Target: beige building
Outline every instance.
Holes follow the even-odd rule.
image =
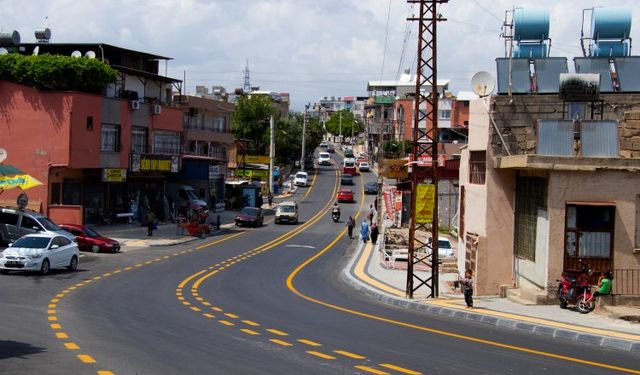
[[[476,293],[480,295],[508,294],[514,298],[546,303],[557,287],[556,280],[563,271],[575,271],[579,269],[578,259],[583,259],[596,271],[612,270],[615,276],[613,295],[640,297],[640,94],[621,93],[601,95],[598,101],[587,103],[568,103],[561,101],[557,93],[542,95],[499,95],[470,102],[469,143],[461,152],[459,224],[459,269],[472,269],[476,277]]]

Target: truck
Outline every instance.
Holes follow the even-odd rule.
[[[195,188],[189,185],[174,183],[167,183],[165,192],[169,200],[175,202],[175,209],[186,209],[187,212],[200,210],[201,209],[208,210],[208,206],[206,202],[198,197]]]

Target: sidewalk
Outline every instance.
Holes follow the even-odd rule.
[[[364,247],[362,243],[357,244],[356,252],[344,272],[345,279],[358,290],[385,303],[420,311],[440,314],[460,319],[470,320],[535,334],[572,340],[578,342],[632,352],[640,354],[640,324],[630,322],[607,315],[593,312],[589,314],[581,314],[571,309],[561,310],[558,305],[522,305],[501,297],[474,297],[474,309],[467,310],[461,292],[454,292],[446,281],[456,280],[457,274],[440,274],[439,293],[440,299],[426,299],[425,295],[414,295],[414,299],[405,298],[406,270],[388,269],[381,264],[378,246],[368,242]],[[621,307],[628,314],[640,315],[640,307]],[[429,272],[415,272],[424,280]],[[426,293],[426,286],[421,292]]]

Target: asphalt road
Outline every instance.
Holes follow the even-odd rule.
[[[357,244],[344,235],[346,218],[362,209],[363,217],[370,202],[359,192],[364,179],[374,179],[369,173],[356,178],[357,203],[343,205],[342,222],[333,224],[328,211],[335,197],[338,177],[333,167],[319,167],[312,187],[299,189],[301,223],[297,225],[274,225],[271,220],[263,228],[238,228],[221,235],[175,247],[155,247],[118,254],[93,254],[83,257],[80,271],[72,274],[62,271],[46,277],[18,274],[0,277],[0,294],[2,298],[0,341],[0,373],[23,374],[438,374],[579,374],[640,373],[637,355],[521,333],[486,325],[404,310],[381,304],[357,293],[342,280],[341,271]]]

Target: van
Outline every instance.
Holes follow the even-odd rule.
[[[347,158],[343,160],[343,175],[350,175],[355,176],[357,172],[356,173],[356,168],[355,159],[351,158]]]
[[[175,201],[175,208],[185,208],[189,210],[197,210],[201,209],[208,210],[208,206],[206,202],[198,197],[195,188],[189,185],[171,183],[167,183],[166,188],[166,195]]]
[[[282,223],[284,222],[298,224],[298,206],[296,202],[292,201],[284,201],[280,203],[276,208],[275,219],[275,223]]]
[[[15,208],[5,207],[0,207],[0,243],[10,244],[24,235],[42,232],[54,233],[62,235],[75,242],[76,240],[74,235],[64,230],[44,215],[34,211],[26,209],[23,210]]]

